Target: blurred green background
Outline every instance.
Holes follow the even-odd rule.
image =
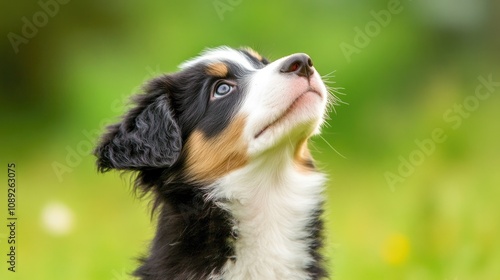
[[[500,41],[500,3],[493,0],[380,0],[336,1],[318,0],[264,1],[260,0],[158,1],[39,1],[2,2],[0,54],[1,58],[0,133],[0,279],[131,279],[128,275],[137,265],[134,258],[145,252],[154,228],[149,218],[148,202],[135,198],[130,190],[130,178],[115,173],[97,174],[90,152],[100,130],[120,116],[130,95],[137,92],[144,81],[160,73],[176,71],[177,65],[205,48],[223,45],[252,47],[273,60],[298,51],[309,53],[321,75],[329,74],[330,86],[339,88],[341,100],[349,104],[335,107],[321,136],[313,139],[311,147],[320,167],[329,177],[327,209],[328,245],[325,250],[334,279],[436,279],[441,280],[500,279]],[[7,165],[15,161],[18,182],[17,273],[7,272]],[[436,130],[443,136],[432,139]]]

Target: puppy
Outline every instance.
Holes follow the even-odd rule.
[[[143,94],[135,96],[135,106],[123,116],[122,121],[108,127],[95,151],[99,171],[104,172],[114,169],[137,172],[136,184],[144,193],[154,193],[154,208],[157,214],[157,231],[147,256],[141,259],[142,265],[133,273],[141,279],[190,279],[233,280],[244,279],[267,280],[281,279],[286,280],[325,279],[327,275],[319,250],[322,246],[322,194],[325,178],[315,168],[307,145],[309,137],[318,133],[324,117],[329,97],[326,87],[308,55],[299,53],[270,62],[253,50],[220,47],[207,50],[197,57],[182,64],[178,72],[160,76],[147,83]]]

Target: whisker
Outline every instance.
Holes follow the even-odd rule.
[[[323,78],[334,77],[334,73],[337,71],[335,70],[332,71],[324,75],[322,75]]]
[[[319,135],[318,135],[332,150],[342,157],[342,158],[347,159],[346,157],[339,152],[327,141],[326,140],[323,136]]]

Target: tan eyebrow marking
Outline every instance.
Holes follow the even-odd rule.
[[[246,47],[242,49],[246,51],[250,54],[250,55],[256,58],[257,60],[262,61],[263,59],[263,57],[256,51],[249,47]]]
[[[217,77],[226,77],[228,74],[229,70],[226,64],[225,64],[221,62],[216,62],[218,63],[213,63],[208,65],[206,69],[207,74]]]

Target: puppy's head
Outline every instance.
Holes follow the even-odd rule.
[[[223,47],[206,51],[199,56],[182,64],[179,72],[155,78],[145,86],[145,93],[135,97],[135,107],[125,114],[121,122],[110,126],[95,151],[99,171],[107,171],[111,169],[130,170],[167,169],[178,165],[186,177],[198,181],[211,181],[241,167],[260,157],[270,157],[272,153],[295,152],[299,158],[308,155],[302,151],[308,138],[318,132],[324,116],[327,100],[327,90],[309,57],[305,54],[294,54],[277,60],[271,63],[251,49],[234,49]]]

